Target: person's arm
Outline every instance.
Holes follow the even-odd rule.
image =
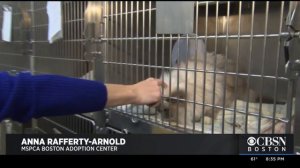
[[[126,104],[143,104],[150,105],[155,103],[159,101],[161,97],[161,89],[162,81],[157,79],[149,78],[145,80],[133,85],[126,85],[110,84],[106,84],[108,92],[108,98],[106,106],[108,107],[121,105]]]
[[[12,76],[5,72],[0,74],[0,121],[6,118],[10,118],[17,121],[24,122],[34,117],[51,116],[74,114],[101,110],[105,107],[107,100],[107,90],[105,85],[100,82],[72,78],[56,75],[36,75],[34,76],[28,73],[21,73],[16,76]]]
[[[149,104],[154,103],[160,99],[160,88],[161,82],[160,80],[148,79],[133,85],[123,85],[107,84],[107,86],[100,82],[73,78],[56,75],[39,75],[33,76],[28,73],[21,73],[16,76],[11,76],[7,73],[0,73],[0,121],[6,118],[10,118],[17,121],[24,122],[34,117],[50,116],[74,114],[97,111],[102,110],[105,106],[109,107],[119,105],[132,103],[135,104]]]

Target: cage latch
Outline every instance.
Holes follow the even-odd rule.
[[[300,37],[300,31],[295,29],[293,26],[293,24],[297,7],[298,6],[298,2],[290,2],[289,10],[288,14],[286,18],[286,25],[288,29],[288,35],[285,41],[284,42],[284,50],[285,64],[286,62],[285,68],[286,74],[288,74],[290,79],[294,79],[299,76],[300,72],[300,60],[298,59],[290,61],[289,49],[290,43],[293,39],[299,39]]]
[[[288,33],[286,40],[284,42],[284,49],[285,63],[287,64],[289,61],[290,57],[289,53],[289,49],[290,43],[293,39],[298,38],[300,39],[300,31],[296,30],[295,29],[292,25],[288,25],[289,32]]]
[[[300,32],[298,31],[296,31],[291,27],[293,31],[294,32],[288,33],[290,34],[289,36],[284,43],[284,49],[285,63],[285,71],[289,78],[291,79],[295,79],[300,76],[300,59],[292,60],[290,60],[289,50],[290,42],[291,40],[296,38],[300,38]]]

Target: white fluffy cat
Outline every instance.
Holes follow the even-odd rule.
[[[197,72],[194,71],[195,67],[195,58],[189,57],[188,62],[180,61],[177,68],[183,68],[180,70],[174,69],[170,71],[164,71],[160,77],[169,86],[163,90],[163,96],[167,97],[159,107],[164,117],[168,118],[172,121],[178,121],[178,124],[186,124],[191,126],[195,122],[199,122],[204,114],[204,122],[207,124],[212,122],[212,121],[222,109],[230,106],[233,102],[235,97],[243,100],[247,92],[246,91],[246,83],[245,78],[243,79],[239,77],[237,84],[237,95],[235,96],[234,88],[235,84],[235,75],[227,74],[225,79],[224,71],[226,62],[226,72],[235,72],[235,63],[231,60],[226,58],[224,55],[211,53],[207,52],[206,65],[205,64],[205,57],[204,42],[197,47],[203,48],[198,52],[197,59]],[[249,101],[253,101],[256,97],[254,92],[250,91]],[[185,71],[186,67],[192,71]],[[203,72],[205,66],[206,66],[205,70],[210,72]],[[216,69],[216,73],[212,72]],[[203,109],[203,102],[205,106]],[[216,68],[215,66],[215,60],[216,62]],[[205,79],[205,85],[203,84]]]

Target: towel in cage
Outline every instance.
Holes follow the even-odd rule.
[[[260,133],[268,134],[272,133],[273,121],[274,123],[274,129],[275,127],[274,133],[285,133],[286,129],[287,113],[286,114],[287,104],[273,104],[261,103],[261,115],[259,112],[260,107],[260,103],[249,103],[247,111],[247,102],[239,100],[237,99],[236,110],[241,112],[236,112],[229,110],[225,110],[224,115],[224,133],[233,133],[233,127],[235,127],[235,133]],[[224,113],[220,112],[217,117],[215,121],[215,126],[214,131],[217,133],[222,133],[223,121],[223,114]],[[211,130],[211,125],[207,125],[209,126],[204,127],[204,133],[211,133],[212,129]],[[198,129],[202,131],[202,128],[196,128]],[[260,131],[258,130],[260,124]],[[196,126],[201,127],[201,123],[200,125]],[[246,120],[247,122],[247,126],[246,128]],[[291,113],[294,114],[294,111]],[[274,109],[276,105],[276,109]],[[246,130],[247,127],[247,132]]]
[[[229,134],[233,133],[233,129],[235,126],[235,133],[239,134],[248,133],[258,133],[259,123],[260,119],[260,133],[265,134],[272,134],[273,121],[274,123],[274,133],[285,133],[286,125],[286,115],[287,104],[273,104],[261,103],[261,116],[259,113],[260,103],[249,103],[247,111],[247,101],[237,100],[236,105],[236,111],[227,108],[224,112],[224,118],[223,116],[223,112],[218,113],[218,115],[214,121],[214,125],[213,132],[216,134],[224,133]],[[143,118],[148,119],[148,115],[150,115],[150,121],[161,123],[161,117],[159,113],[156,114],[159,115],[155,117],[156,112],[155,108],[149,108],[148,106],[136,105],[126,105],[115,108],[117,109],[121,109],[120,111],[137,116],[140,118]],[[212,124],[204,124],[204,133],[212,133]],[[202,132],[202,121],[198,122],[195,122],[195,131]],[[164,125],[168,126],[169,122],[166,120],[164,120]],[[192,130],[194,126],[186,126],[187,129]],[[274,110],[275,105],[276,106],[275,113],[275,118],[273,118]],[[171,125],[176,125],[176,123],[172,121]],[[185,126],[180,124],[179,127],[183,128]],[[246,130],[246,118],[247,120],[247,133]],[[292,102],[295,103],[295,98]],[[223,117],[224,119],[224,125],[223,122]],[[294,114],[294,111],[291,113]]]

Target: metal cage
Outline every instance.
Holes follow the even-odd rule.
[[[157,12],[156,2],[106,2],[104,6],[105,32],[103,39],[105,48],[103,56],[105,68],[105,82],[112,83],[132,84],[149,77],[161,78],[169,86],[170,90],[161,90],[169,93],[163,95],[161,104],[165,107],[155,108],[130,105],[107,109],[111,113],[107,124],[124,129],[128,129],[133,132],[144,132],[138,123],[143,122],[154,124],[178,132],[205,133],[289,133],[293,132],[293,125],[295,113],[295,80],[285,72],[285,62],[284,43],[290,33],[285,22],[290,10],[289,2],[195,2],[194,27],[194,34],[159,34],[155,32],[155,19]],[[203,40],[206,50],[204,58],[193,62],[194,66],[188,65],[186,60],[181,66],[172,66],[172,55],[177,42],[181,40],[187,43],[186,45],[196,45],[199,39]],[[246,96],[243,100],[238,97],[239,87],[245,87]],[[187,118],[192,112],[194,117],[200,112],[201,118]],[[167,72],[174,74],[164,80],[163,74]],[[213,118],[211,122],[206,123],[204,115]],[[227,95],[231,95],[231,105],[227,105]],[[232,91],[225,85],[232,85],[227,80],[233,81]],[[155,133],[157,129],[151,128],[145,130]],[[219,69],[217,59],[223,60]],[[200,49],[195,48],[195,53],[199,55]],[[236,62],[231,66],[229,60]],[[185,120],[179,124],[180,117]],[[222,96],[218,96],[216,92],[221,92]],[[240,85],[238,81],[246,81]],[[186,55],[185,60],[191,59]],[[198,120],[196,122],[186,120]],[[184,96],[180,97],[182,91]],[[176,116],[171,117],[171,113]],[[219,54],[223,54],[218,56],[212,57]]]
[[[199,1],[194,3],[194,10],[193,33],[182,33],[178,34],[168,33],[161,34],[156,32],[156,19],[158,3],[154,1],[96,2],[70,1],[61,3],[62,19],[62,38],[50,44],[47,38],[49,22],[47,12],[47,2],[32,2],[1,2],[13,6],[13,30],[12,43],[0,41],[0,64],[1,70],[30,71],[34,74],[51,73],[92,80],[100,80],[106,83],[133,84],[149,77],[161,78],[169,87],[162,90],[162,99],[159,107],[127,105],[106,109],[102,112],[93,112],[79,115],[56,117],[47,117],[32,121],[32,127],[43,133],[204,133],[214,134],[257,133],[294,133],[299,142],[299,132],[296,125],[300,122],[299,113],[299,91],[296,95],[297,77],[299,73],[299,32],[300,24],[294,20],[299,19],[299,5],[294,2],[221,2]],[[183,50],[182,45],[189,49],[175,67],[173,56],[175,52],[179,53]],[[202,44],[202,48],[197,47]]]
[[[91,73],[89,73],[94,67],[94,60],[88,59],[85,58],[85,49],[84,24],[84,12],[88,2],[77,1],[79,2],[61,2],[61,6],[62,38],[58,39],[52,43],[49,43],[48,38],[49,16],[47,12],[47,1],[43,2],[31,2],[32,22],[32,37],[31,72],[35,74],[51,73],[80,78],[93,80],[95,76]],[[96,124],[94,120],[92,120],[90,114],[80,115],[57,117],[46,117],[36,120],[36,127],[39,131],[49,133],[95,133]]]

